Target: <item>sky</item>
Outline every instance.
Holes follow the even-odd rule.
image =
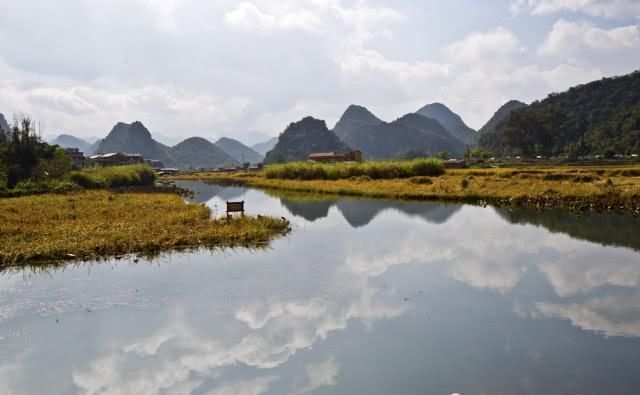
[[[69,133],[80,137],[105,136],[116,122],[142,121],[152,133],[171,143],[195,135],[214,140],[224,135],[251,144],[279,134],[290,123],[309,115],[325,120],[331,129],[349,104],[363,105],[388,122],[432,102],[443,102],[474,128],[480,128],[501,105],[512,99],[530,102],[599,78],[624,74],[640,69],[640,0],[303,0],[122,0],[94,1],[0,0],[0,111],[10,120],[17,114],[27,114],[39,121],[44,134]]]

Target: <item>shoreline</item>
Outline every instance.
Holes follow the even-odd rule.
[[[604,211],[629,213],[635,216],[640,215],[640,167],[609,167],[597,168],[573,167],[535,167],[484,169],[449,169],[444,175],[437,177],[420,177],[374,180],[355,177],[351,179],[327,180],[298,180],[267,178],[263,172],[257,173],[240,172],[220,174],[214,173],[195,173],[166,177],[165,180],[197,180],[225,185],[241,185],[261,189],[381,199],[475,204],[484,206],[489,205],[506,208],[531,208],[540,209],[563,208],[575,213]]]

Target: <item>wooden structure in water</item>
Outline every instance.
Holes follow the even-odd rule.
[[[240,212],[243,216],[245,211],[244,206],[244,201],[233,202],[227,201],[226,204],[226,208],[227,218],[231,217],[232,213],[236,212]]]

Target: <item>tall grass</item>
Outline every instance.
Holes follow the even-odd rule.
[[[410,161],[371,161],[360,163],[343,163],[327,164],[300,162],[269,165],[265,171],[266,178],[277,179],[318,180],[329,180],[348,179],[354,177],[368,177],[372,179],[384,179],[407,178],[418,176],[439,176],[445,173],[445,169],[441,160],[428,158],[430,159],[417,159]]]
[[[156,174],[152,168],[143,164],[134,165],[107,167],[94,168],[71,172],[68,177],[71,182],[83,188],[91,189],[98,188],[105,188],[131,186],[146,186],[153,185],[156,178]]]
[[[290,224],[284,219],[262,216],[254,217],[248,216],[232,219],[211,219],[211,210],[204,205],[188,204],[177,194],[139,193],[114,194],[103,190],[91,190],[62,195],[23,196],[12,199],[0,199],[0,266],[28,262],[64,259],[90,259],[137,252],[142,253],[156,252],[185,247],[208,246],[252,246],[258,243],[265,243],[288,230]]]

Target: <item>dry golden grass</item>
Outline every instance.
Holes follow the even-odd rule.
[[[113,194],[106,191],[87,191],[63,195],[45,195],[0,199],[0,266],[26,262],[66,259],[90,259],[130,253],[151,253],[179,248],[203,246],[250,246],[268,242],[277,235],[285,233],[289,226],[287,220],[268,217],[248,217],[212,220],[210,210],[203,205],[187,204],[177,194],[135,193]]]
[[[545,207],[565,207],[581,210],[591,209],[598,210],[621,209],[640,213],[640,166],[577,167],[559,166],[557,167],[541,167],[470,169],[449,169],[444,175],[437,177],[417,177],[405,179],[372,180],[360,177],[341,180],[311,180],[307,181],[293,180],[269,179],[262,173],[236,173],[232,174],[200,173],[178,176],[177,179],[207,179],[222,182],[234,182],[256,187],[303,192],[325,193],[382,198],[461,201],[510,205]]]

